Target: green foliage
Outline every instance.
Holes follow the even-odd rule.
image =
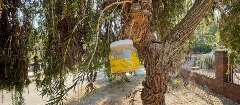
[[[100,22],[99,30],[96,30],[98,18],[102,9],[111,3],[100,0],[32,0],[24,0],[18,1],[15,5],[7,0],[1,0],[0,4],[3,9],[0,19],[0,72],[0,89],[13,89],[21,92],[25,85],[29,84],[27,77],[27,73],[29,61],[34,61],[33,56],[38,56],[38,59],[41,64],[42,74],[38,74],[36,80],[37,86],[43,94],[50,97],[49,104],[62,104],[67,95],[68,91],[84,81],[88,81],[91,85],[95,81],[98,70],[103,69],[110,81],[116,78],[111,72],[108,56],[110,50],[109,46],[111,42],[121,39],[121,28],[123,24],[122,15],[122,11],[118,6],[114,6],[105,12]],[[160,40],[169,33],[172,28],[183,18],[192,5],[192,0],[157,0],[153,0],[153,12],[154,16],[152,24],[154,32],[156,32],[159,41]],[[223,12],[221,16],[221,34],[222,42],[232,50],[230,57],[234,56],[240,52],[238,43],[239,41],[239,16],[235,14],[239,14],[239,1],[235,0],[231,0],[231,2],[224,1],[223,3],[226,7],[227,12]],[[218,27],[214,24],[209,23],[214,22],[207,18],[202,22],[206,25],[200,25],[197,30],[196,35],[197,37],[195,42],[188,41],[194,45],[196,50],[202,53],[210,52],[212,48],[216,46],[214,43],[216,38],[215,36]],[[65,80],[70,73],[74,75],[74,84],[69,87],[65,85],[66,80]],[[89,86],[87,88],[90,93],[94,89],[94,86]],[[15,93],[20,97],[15,100],[21,99],[21,93]],[[99,32],[99,38],[96,39],[96,33]],[[205,29],[203,33],[199,33],[203,28]],[[97,46],[96,52],[94,50],[95,46]],[[95,43],[98,39],[99,43]],[[178,83],[178,79],[174,82]]]
[[[178,79],[174,79],[172,82],[172,84],[177,85],[178,85],[182,82]]]
[[[198,53],[199,53],[203,54],[208,53],[212,51],[211,47],[205,43],[203,42],[205,41],[202,40],[194,42],[194,45],[193,52]]]
[[[229,1],[224,1],[223,0],[222,5],[226,5],[225,8],[221,8],[220,14],[221,12],[220,25],[220,37],[222,45],[223,45],[229,49],[230,64],[231,63],[240,63],[238,59],[240,56],[240,43],[239,45],[240,39],[240,19],[239,21],[240,15],[240,1],[238,0],[227,0]]]
[[[31,3],[23,0],[24,1],[17,1],[13,2],[6,0],[1,0],[0,28],[0,69],[0,89],[4,89],[11,90],[13,89],[17,91],[21,91],[24,86],[29,84],[28,75],[27,77],[29,59],[28,58],[28,52],[30,49],[30,44],[34,41],[27,39],[30,37],[35,35],[33,27],[31,23],[32,22],[34,13],[33,13],[35,5],[31,7],[28,5],[19,5],[22,4],[28,3],[30,4],[34,4],[35,2]],[[22,15],[17,15],[20,14]]]
[[[232,72],[228,69],[225,74],[228,75]]]
[[[161,1],[153,0],[153,11],[154,17],[152,22],[154,33],[155,31],[158,37],[158,40],[160,40],[162,39],[164,35],[168,34],[173,27],[180,22],[180,21],[184,16],[190,8],[192,4],[192,1],[190,0],[189,1],[183,0],[175,0],[167,1],[163,0]]]
[[[120,21],[120,16],[119,11],[114,11],[106,12],[100,23],[100,29],[96,31],[97,24],[98,24],[96,20],[99,16],[101,6],[102,2],[96,3],[93,1],[88,1],[70,0],[62,2],[61,0],[55,1],[46,1],[42,2],[44,12],[42,12],[42,18],[44,19],[39,21],[39,24],[44,24],[38,28],[39,32],[38,32],[43,44],[43,68],[44,80],[38,79],[37,83],[39,88],[42,88],[42,95],[50,96],[49,104],[61,104],[66,96],[68,91],[75,88],[75,86],[84,81],[86,81],[89,83],[86,94],[94,90],[94,86],[90,86],[96,79],[96,74],[101,67],[105,67],[104,73],[111,79],[112,75],[110,69],[108,54],[110,50],[109,46],[111,42],[117,40],[119,37],[120,30],[119,29],[120,25],[115,21]],[[71,72],[74,76],[74,84],[69,87],[65,86],[65,78]],[[96,32],[100,33],[99,34],[99,38],[100,39],[96,39]],[[96,51],[94,51],[96,44],[98,44]],[[98,40],[99,43],[96,43],[96,40]],[[117,9],[114,6],[113,9]]]
[[[193,52],[198,53],[208,53],[212,50],[217,48],[218,46],[218,38],[217,33],[218,28],[216,24],[218,24],[214,22],[214,21],[213,19],[211,24],[207,23],[211,20],[208,20],[204,19],[200,22],[202,23],[197,27],[194,35],[192,39],[194,40],[189,41],[189,43],[191,46],[192,49],[193,47]]]

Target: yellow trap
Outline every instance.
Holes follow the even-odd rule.
[[[122,40],[116,41],[110,44],[111,51],[109,55],[109,57],[111,68],[112,73],[118,73],[125,72],[133,70],[139,69],[140,65],[139,60],[137,53],[137,50],[133,47],[133,43],[132,40],[129,40],[125,39],[127,40]]]

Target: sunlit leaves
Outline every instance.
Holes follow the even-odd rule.
[[[230,53],[231,63],[236,62],[240,63],[238,58],[240,57],[240,43],[239,45],[240,39],[240,19],[239,21],[240,17],[240,1],[238,0],[227,0],[229,1],[225,1],[221,4],[225,4],[225,8],[222,8],[220,22],[220,36],[222,44],[228,48]]]
[[[68,91],[76,86],[80,83],[84,81],[91,83],[95,81],[95,75],[99,69],[105,69],[102,67],[108,68],[105,72],[107,73],[110,78],[112,74],[109,69],[108,53],[109,53],[109,46],[111,42],[117,40],[119,36],[119,34],[115,36],[113,33],[120,33],[120,27],[121,27],[119,10],[115,7],[111,8],[110,11],[106,11],[101,19],[100,26],[99,30],[96,30],[97,24],[97,20],[100,14],[100,10],[102,1],[90,1],[68,0],[63,1],[59,0],[54,1],[44,1],[42,5],[44,11],[41,13],[44,19],[40,21],[41,25],[38,30],[43,41],[43,58],[44,76],[43,80],[38,80],[38,86],[42,88],[42,95],[46,95],[51,96],[49,103],[54,104],[61,103]],[[72,86],[67,87],[60,81],[64,81],[64,77],[70,72],[73,73],[75,78]],[[96,42],[96,33],[99,32],[98,46],[96,50],[96,54],[93,55]],[[56,92],[62,93],[57,95]]]
[[[157,34],[158,38],[162,39],[164,35],[168,34],[173,27],[180,22],[180,21],[185,15],[192,5],[192,0],[165,0],[155,1],[153,0],[153,13],[154,17],[152,22],[154,30]]]

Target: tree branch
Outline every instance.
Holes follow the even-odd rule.
[[[102,16],[104,12],[104,11],[113,6],[116,5],[128,3],[132,3],[132,1],[122,1],[120,2],[115,2],[107,6],[102,10],[98,19],[98,21],[96,31],[96,40],[93,52],[92,57],[91,57],[89,62],[87,68],[88,69],[96,52],[98,46],[99,32],[99,28],[101,21]]]
[[[172,31],[164,38],[163,39],[164,48],[165,48],[164,52],[164,56],[169,56],[172,58],[174,58],[170,56],[173,56],[178,53],[173,53],[175,52],[179,52],[180,48],[179,50],[178,47],[182,46],[190,37],[196,28],[197,26],[204,17],[205,17],[209,10],[213,2],[213,0],[196,0],[193,6],[192,7],[178,25],[176,25]],[[164,57],[166,58],[162,60],[168,60],[166,59],[170,57]],[[172,50],[173,52],[171,52]]]

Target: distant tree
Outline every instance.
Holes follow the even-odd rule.
[[[211,52],[212,50],[211,46],[210,46],[205,43],[204,42],[203,40],[199,40],[199,41],[194,42],[193,52],[195,53],[199,53],[203,54]]]
[[[213,21],[210,24],[212,25],[206,25],[208,24],[205,19],[204,19],[196,29],[192,39],[189,44],[191,45],[191,49],[192,48],[194,53],[208,53],[217,48],[218,44],[218,38],[217,33],[218,27],[214,24],[218,24],[217,23]]]

